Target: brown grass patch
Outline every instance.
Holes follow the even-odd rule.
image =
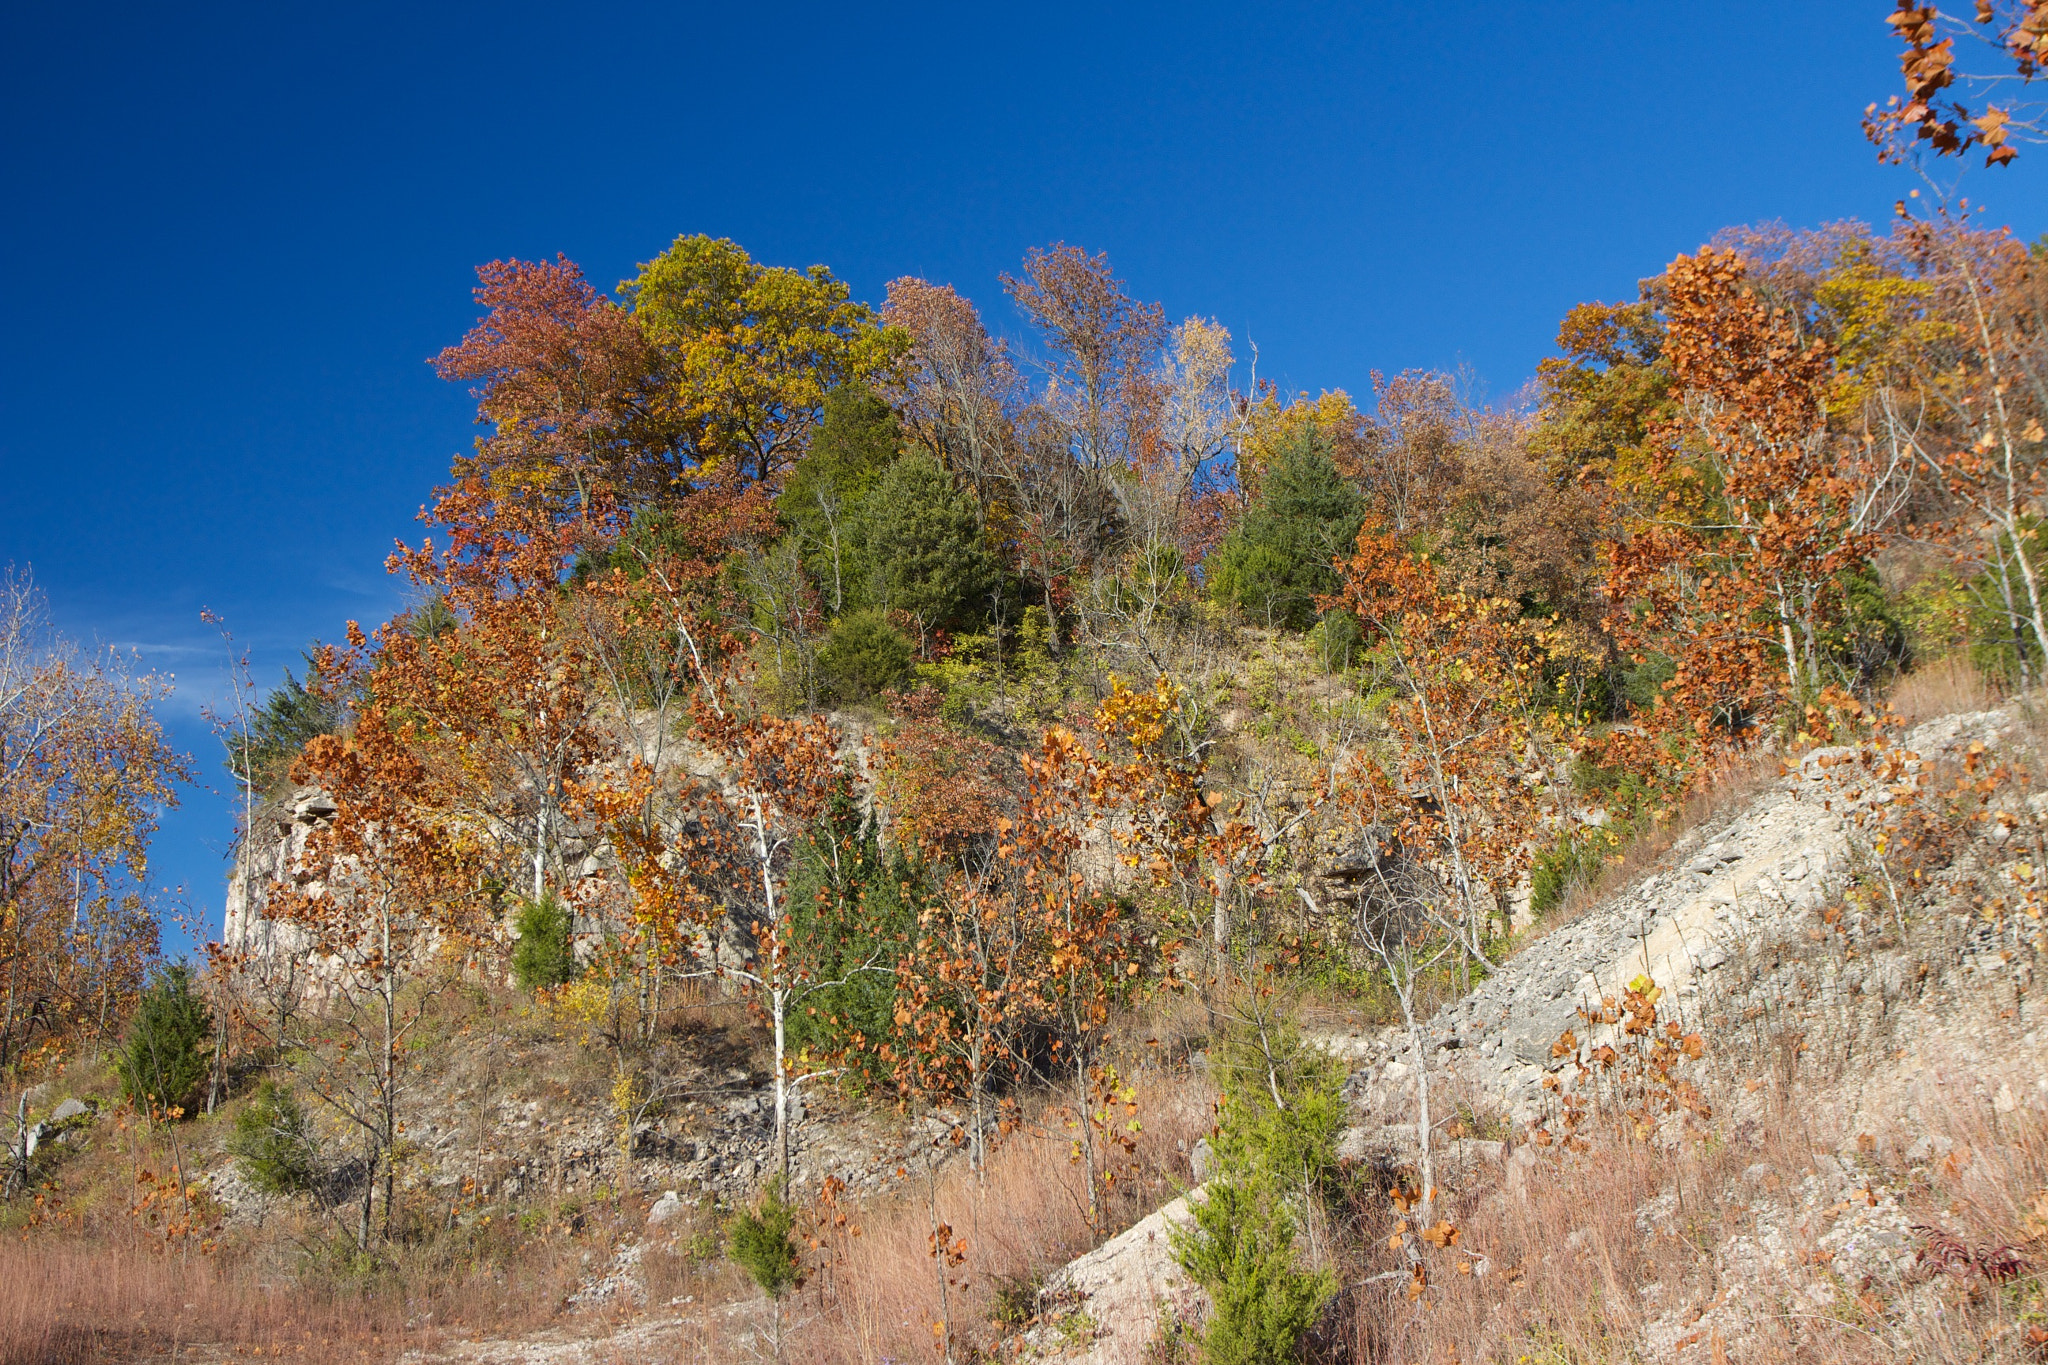
[[[2004,699],[1976,667],[1962,653],[1951,653],[1920,667],[1898,680],[1886,698],[1900,720],[1909,727],[1946,715],[1982,711],[1997,705]]]
[[[1142,1217],[1192,1181],[1186,1151],[1212,1126],[1211,1091],[1187,1075],[1162,1068],[1143,1071],[1134,1079],[1143,1131],[1103,1201],[1104,1227],[1090,1227],[1084,1170],[1072,1157],[1077,1131],[1057,1098],[995,1149],[978,1177],[958,1160],[935,1172],[906,1171],[908,1186],[892,1196],[848,1210],[848,1225],[826,1237],[822,1268],[791,1305],[788,1359],[801,1362],[939,1361],[948,1358],[942,1343],[950,1337],[953,1359],[973,1359],[975,1351],[988,1351],[1037,1309],[1034,1291],[1045,1275]],[[965,1242],[965,1260],[947,1269],[934,1254],[934,1229],[940,1225]]]

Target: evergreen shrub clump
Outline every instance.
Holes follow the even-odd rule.
[[[189,1108],[188,1102],[208,1073],[211,1061],[212,1015],[194,989],[191,969],[179,963],[165,968],[144,992],[128,1028],[118,1063],[123,1094],[139,1108]]]
[[[550,893],[523,905],[514,921],[518,936],[511,963],[515,980],[523,990],[533,991],[558,987],[578,976],[579,966],[573,951],[573,918],[555,895]]]

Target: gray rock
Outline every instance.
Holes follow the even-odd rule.
[[[1190,1163],[1193,1176],[1197,1183],[1202,1183],[1208,1180],[1213,1171],[1215,1162],[1213,1150],[1207,1138],[1197,1140],[1190,1156]]]
[[[84,1102],[76,1098],[69,1098],[58,1105],[51,1115],[50,1122],[55,1125],[62,1125],[82,1116],[89,1115],[92,1111]]]
[[[684,1207],[677,1191],[668,1189],[650,1210],[647,1220],[648,1226],[659,1226],[682,1214]]]

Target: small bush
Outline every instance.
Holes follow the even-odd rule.
[[[792,1235],[796,1207],[784,1197],[780,1176],[770,1181],[755,1210],[739,1210],[727,1224],[728,1254],[771,1299],[778,1299],[789,1289],[801,1285],[802,1278],[798,1247]]]
[[[165,968],[144,994],[132,1018],[118,1064],[124,1095],[141,1109],[152,1103],[167,1110],[184,1106],[210,1070],[212,1018],[203,1001],[194,993],[191,969],[181,964]]]
[[[1337,1176],[1336,1139],[1345,1117],[1342,1065],[1303,1041],[1290,1026],[1269,1022],[1261,1029],[1239,1024],[1220,1050],[1226,1087],[1215,1144],[1217,1164],[1202,1200],[1191,1204],[1192,1226],[1169,1233],[1178,1262],[1211,1296],[1213,1308],[1202,1334],[1202,1359],[1210,1365],[1280,1365],[1297,1360],[1299,1343],[1336,1287],[1330,1270],[1304,1270],[1298,1263],[1295,1246],[1301,1219],[1322,1216],[1320,1206]]]
[[[913,651],[910,643],[877,612],[852,612],[835,622],[818,660],[825,682],[837,699],[850,702],[870,699],[891,688],[901,687],[912,672]]]
[[[515,979],[521,988],[530,991],[555,988],[573,980],[580,971],[572,946],[573,919],[557,897],[551,893],[523,905],[514,920],[518,938],[512,957],[512,968]]]
[[[271,1194],[290,1194],[311,1191],[318,1181],[317,1149],[308,1116],[291,1090],[266,1079],[248,1105],[236,1115],[235,1130],[228,1142],[228,1150],[238,1158],[252,1185]]]
[[[1592,884],[1600,875],[1608,851],[1616,841],[1599,829],[1569,832],[1536,856],[1531,865],[1530,915],[1537,919],[1560,906],[1573,887]]]

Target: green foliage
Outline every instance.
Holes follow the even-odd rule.
[[[1240,1021],[1217,1048],[1226,1092],[1214,1147],[1217,1164],[1200,1201],[1191,1201],[1192,1225],[1170,1232],[1174,1253],[1186,1272],[1209,1292],[1214,1306],[1202,1338],[1203,1359],[1211,1365],[1275,1365],[1296,1360],[1300,1340],[1336,1287],[1330,1269],[1303,1270],[1294,1245],[1302,1217],[1319,1214],[1337,1179],[1336,1142],[1344,1120],[1341,1064],[1301,1040],[1291,1025],[1269,1018],[1262,1029]]]
[[[1332,560],[1352,547],[1364,519],[1364,496],[1343,478],[1330,457],[1328,440],[1311,426],[1285,445],[1262,478],[1257,500],[1208,561],[1210,592],[1254,621],[1304,631],[1318,619],[1316,597],[1337,592],[1341,582]]]
[[[786,519],[793,521],[817,515],[820,493],[851,511],[860,505],[901,453],[901,428],[893,409],[865,386],[841,385],[826,395],[820,423],[805,456],[795,464],[776,503]]]
[[[798,844],[788,892],[791,937],[805,979],[828,984],[813,991],[787,1024],[791,1049],[837,1060],[851,1089],[873,1093],[887,1084],[892,1069],[880,1046],[896,1037],[894,969],[918,923],[925,890],[924,880],[900,847],[883,849],[877,830],[848,793],[836,795],[819,827]]]
[[[1987,566],[1963,585],[1960,595],[1971,663],[1986,677],[2010,686],[2039,675],[2041,664],[2039,646],[2029,621],[2029,597],[2011,535],[1996,538]],[[2028,517],[2023,524],[2023,539],[2030,564],[2041,565],[2044,539],[2040,522]]]
[[[926,628],[971,628],[980,620],[987,598],[1001,583],[1000,569],[985,547],[973,496],[956,486],[934,457],[919,450],[896,460],[865,501],[864,517],[874,603],[884,609],[906,612]]]
[[[1533,916],[1540,917],[1555,909],[1574,886],[1589,884],[1599,875],[1607,852],[1612,846],[1612,837],[1600,830],[1575,830],[1560,836],[1550,847],[1540,851],[1532,861],[1530,911]]]
[[[821,679],[836,699],[849,702],[870,699],[903,684],[911,674],[914,649],[877,611],[860,611],[847,614],[834,623],[819,657]]]
[[[1322,669],[1328,674],[1341,674],[1362,658],[1366,652],[1363,634],[1355,618],[1347,612],[1334,611],[1325,615],[1308,634],[1308,640]]]
[[[856,385],[842,385],[827,395],[820,425],[805,456],[794,465],[777,500],[778,512],[797,540],[803,563],[818,586],[825,606],[832,614],[868,604],[869,580],[866,529],[862,514],[871,493],[900,453],[902,433],[893,409],[869,390]]]
[[[770,1298],[777,1298],[803,1282],[798,1247],[792,1235],[796,1207],[785,1198],[780,1176],[770,1180],[754,1210],[739,1210],[727,1224],[728,1254]]]
[[[179,963],[164,968],[144,993],[131,1020],[118,1064],[123,1094],[140,1108],[152,1103],[164,1109],[185,1105],[210,1070],[212,1016],[194,989],[191,969]]]
[[[745,477],[764,482],[802,456],[832,390],[887,374],[910,343],[901,330],[882,326],[871,308],[851,300],[848,286],[820,264],[801,271],[758,264],[736,243],[699,234],[678,237],[662,255],[643,264],[639,276],[621,285],[647,338],[658,349],[662,406],[682,451],[703,470],[737,468]]]
[[[313,1190],[318,1178],[318,1153],[309,1117],[291,1090],[267,1079],[235,1118],[234,1131],[228,1141],[228,1150],[238,1158],[251,1183],[267,1192],[285,1195]]]
[[[233,776],[256,792],[270,792],[283,784],[306,743],[320,735],[338,733],[342,719],[341,708],[335,701],[315,695],[287,667],[283,681],[248,717],[247,750],[243,752],[240,738],[232,739],[227,765]]]
[[[1640,662],[1630,664],[1622,670],[1620,690],[1631,710],[1644,713],[1653,711],[1664,694],[1664,685],[1676,676],[1676,662],[1667,655],[1652,652],[1645,655]]]
[[[539,899],[525,902],[513,921],[518,935],[511,962],[514,978],[521,988],[530,991],[555,988],[572,980],[579,974],[580,967],[573,953],[573,917],[551,891]]]
[[[1843,616],[1831,634],[1828,647],[1836,662],[1856,686],[1867,691],[1890,681],[1912,665],[1908,630],[1900,607],[1886,591],[1876,568],[1867,564],[1840,574],[1839,582],[1843,592]]]

